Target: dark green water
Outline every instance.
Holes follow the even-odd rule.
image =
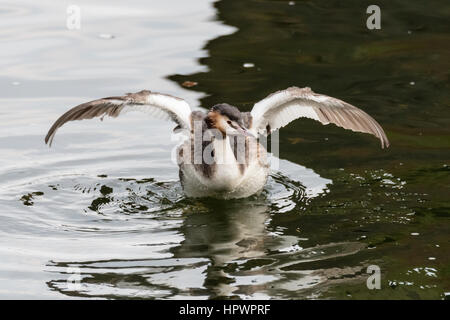
[[[369,291],[363,283],[364,275],[359,269],[340,274],[326,284],[321,297],[334,298],[428,298],[439,299],[450,289],[449,239],[450,223],[450,101],[449,82],[450,66],[449,5],[443,1],[420,2],[390,1],[377,2],[381,9],[382,30],[368,30],[365,26],[367,1],[298,1],[291,7],[285,1],[221,1],[216,4],[220,20],[239,29],[235,33],[212,40],[204,47],[210,55],[199,61],[208,67],[208,72],[171,76],[179,84],[186,80],[199,82],[195,89],[209,94],[201,100],[203,105],[211,105],[224,101],[237,105],[245,110],[251,110],[253,103],[270,93],[292,85],[309,86],[315,91],[337,97],[361,107],[381,123],[391,143],[390,149],[380,150],[377,141],[371,137],[346,131],[332,126],[325,127],[308,120],[294,122],[280,132],[280,157],[313,168],[319,174],[333,180],[329,194],[283,214],[275,214],[272,224],[286,228],[285,233],[295,234],[299,228],[301,236],[309,239],[302,246],[308,247],[327,242],[357,241],[367,245],[367,249],[350,258],[337,258],[315,263],[300,263],[290,268],[294,270],[313,270],[330,268],[361,267],[367,264],[378,264],[382,271],[382,290]],[[435,270],[433,277],[422,271],[427,267]],[[243,63],[254,63],[254,68],[244,68]]]
[[[367,1],[285,1],[217,1],[213,11],[205,0],[197,2],[198,7],[174,0],[147,12],[145,2],[133,1],[133,5],[86,18],[79,33],[65,31],[52,6],[31,4],[25,1],[4,3],[1,17],[11,25],[0,42],[4,49],[1,54],[0,161],[0,298],[114,298],[345,299],[445,299],[450,293],[450,95],[449,91],[450,49],[449,23],[450,7],[446,1],[377,1],[381,9],[381,30],[366,29]],[[280,171],[273,172],[262,195],[236,201],[196,200],[184,198],[175,167],[170,161],[170,125],[132,115],[112,120],[74,123],[60,130],[51,151],[43,145],[43,138],[52,122],[69,107],[93,98],[136,91],[145,88],[186,98],[194,106],[208,107],[225,101],[246,111],[268,94],[293,85],[311,87],[314,91],[339,98],[365,110],[383,126],[392,146],[382,151],[376,138],[303,119],[292,123],[280,131]],[[369,265],[378,265],[381,271],[381,290],[369,290],[366,285]],[[98,39],[99,32],[115,34],[111,40]],[[184,88],[184,81],[198,82],[196,86]],[[70,286],[74,273],[80,284]]]

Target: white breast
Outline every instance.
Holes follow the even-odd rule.
[[[226,192],[233,190],[240,183],[242,176],[236,159],[230,144],[229,138],[227,137],[224,139],[215,139],[212,143],[214,150],[215,167],[213,176],[209,179],[205,179],[205,183],[211,190]]]
[[[209,177],[205,176],[191,164],[183,164],[180,168],[184,177],[183,185],[186,195],[190,197],[211,197],[227,199],[234,198],[242,198],[247,197],[261,190],[264,186],[266,182],[269,170],[265,162],[255,159],[251,159],[245,171],[241,171],[230,144],[228,138],[221,140],[215,140],[212,144],[214,151],[214,155],[215,165],[213,170],[213,174]],[[265,154],[264,148],[261,153]]]

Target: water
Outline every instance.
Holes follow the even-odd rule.
[[[399,1],[379,2],[382,12],[382,31],[365,30],[365,2],[275,1],[151,1],[133,1],[114,6],[105,1],[77,1],[82,11],[81,30],[66,30],[66,3],[21,1],[3,1],[0,7],[0,122],[0,298],[178,298],[201,299],[222,297],[248,299],[262,298],[403,299],[443,299],[450,290],[449,253],[449,200],[450,121],[448,4],[442,1],[406,5]],[[262,195],[235,201],[197,200],[184,198],[170,154],[175,144],[170,138],[171,125],[131,113],[117,119],[94,120],[70,123],[59,131],[51,150],[42,141],[52,122],[68,108],[90,99],[149,89],[183,97],[194,107],[206,107],[225,101],[246,110],[269,93],[292,85],[312,87],[315,91],[338,97],[363,108],[384,126],[392,147],[382,151],[375,138],[300,119],[280,131],[280,169],[273,172]],[[378,265],[381,271],[381,290],[367,290],[367,266]]]

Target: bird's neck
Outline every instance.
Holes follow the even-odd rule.
[[[205,118],[204,121],[206,125],[206,130],[212,130],[211,134],[213,134],[215,139],[217,139],[222,140],[226,138],[226,134],[218,125],[218,121],[217,117],[215,113],[209,112]]]

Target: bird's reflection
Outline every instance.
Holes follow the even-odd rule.
[[[127,258],[93,261],[51,261],[47,266],[47,271],[52,272],[56,278],[47,283],[50,288],[67,295],[90,297],[125,298],[248,298],[268,298],[288,292],[311,288],[323,282],[329,269],[319,266],[317,270],[296,270],[289,267],[303,262],[320,261],[352,254],[362,249],[360,243],[332,243],[304,249],[300,247],[298,237],[278,230],[271,220],[296,206],[306,206],[311,198],[323,192],[330,181],[319,176],[309,169],[285,161],[280,164],[288,174],[273,173],[266,189],[261,195],[239,200],[221,201],[210,199],[199,200],[171,197],[180,191],[177,182],[163,184],[152,179],[135,181],[148,192],[141,196],[140,202],[147,201],[144,205],[126,211],[126,205],[135,203],[138,190],[131,185],[122,186],[133,200],[117,197],[111,189],[111,195],[102,194],[101,198],[110,197],[107,205],[116,205],[117,209],[129,213],[141,208],[149,209],[152,205],[164,203],[164,211],[147,218],[157,220],[161,225],[174,218],[173,212],[178,212],[179,225],[169,231],[181,241],[173,242],[163,241],[159,244],[139,245],[141,257],[148,251],[148,258],[135,258],[132,254],[122,253]],[[79,270],[79,284],[68,286],[74,278],[73,270]],[[148,195],[155,195],[159,200],[155,203]],[[121,183],[131,183],[131,179],[121,179]],[[293,175],[301,179],[302,183],[292,179]],[[140,219],[145,219],[145,212],[138,215]],[[160,189],[152,189],[155,185]]]
[[[236,289],[233,284],[234,280],[227,272],[228,269],[233,270],[236,263],[245,259],[264,256],[267,233],[266,223],[270,216],[268,207],[262,199],[233,202],[223,201],[218,203],[217,201],[203,202],[202,205],[209,206],[209,210],[199,214],[192,212],[187,212],[185,222],[180,230],[186,238],[181,245],[173,249],[174,256],[183,258],[194,257],[200,257],[207,258],[210,262],[205,272],[205,288],[209,289],[210,297],[217,297],[228,296]]]
[[[270,212],[266,197],[261,195],[252,199],[236,201],[198,200],[185,200],[183,205],[183,222],[177,231],[185,239],[169,249],[172,257],[165,259],[153,259],[135,260],[131,259],[102,261],[70,262],[51,262],[47,265],[51,271],[59,274],[79,268],[81,277],[79,287],[69,285],[71,276],[70,271],[65,279],[48,281],[50,288],[65,294],[78,296],[129,297],[136,295],[140,297],[152,297],[201,296],[209,298],[230,296],[236,289],[233,278],[227,271],[235,269],[235,265],[245,259],[263,257],[266,249],[265,244],[268,238],[267,223],[270,218]]]

